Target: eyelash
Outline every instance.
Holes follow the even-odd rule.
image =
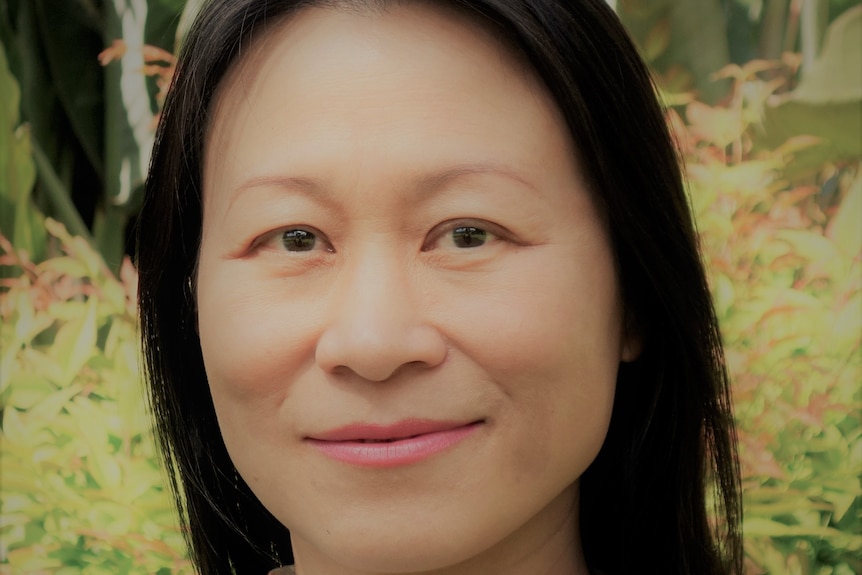
[[[457,250],[473,250],[498,240],[505,239],[505,231],[498,226],[485,221],[470,219],[461,219],[444,222],[432,229],[421,249],[423,252],[432,251],[437,243],[447,234],[457,233],[461,234],[461,239],[466,245],[459,246],[454,238],[452,242]],[[313,228],[304,226],[297,226],[278,229],[264,237],[256,243],[256,247],[264,246],[278,241],[278,245],[272,245],[272,249],[283,252],[292,253],[308,253],[316,251],[317,244],[321,242],[325,244],[327,252],[334,253],[335,250],[323,234]],[[314,243],[307,249],[291,250],[287,249],[287,241],[292,241],[295,247],[300,247],[300,242],[309,240]],[[481,241],[477,245],[470,244]]]

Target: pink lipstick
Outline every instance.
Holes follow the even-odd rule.
[[[477,421],[467,423],[424,420],[406,420],[393,425],[355,424],[339,428],[306,438],[307,442],[326,456],[344,463],[369,467],[392,467],[406,465],[421,461],[458,443],[476,431],[483,422]]]

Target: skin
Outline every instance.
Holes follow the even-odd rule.
[[[578,478],[596,457],[608,429],[618,364],[636,357],[639,343],[626,336],[613,256],[604,225],[581,178],[568,132],[553,101],[512,51],[472,20],[443,8],[413,4],[372,13],[310,8],[269,30],[229,73],[218,94],[205,152],[203,229],[197,287],[200,339],[214,403],[225,442],[238,470],[263,503],[290,530],[299,575],[352,575],[378,573],[475,574],[586,574],[577,523]],[[477,430],[459,443],[418,463],[392,468],[359,467],[332,460],[309,445],[307,437],[354,422],[388,424],[411,418],[481,423]],[[486,243],[468,248],[456,243],[452,229],[460,224],[487,230]],[[288,252],[282,240],[286,229],[315,233],[313,250]]]

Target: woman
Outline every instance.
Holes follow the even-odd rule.
[[[159,127],[139,230],[140,304],[145,357],[157,427],[196,565],[203,573],[261,573],[291,563],[300,575],[379,573],[717,574],[741,571],[738,484],[732,418],[720,340],[676,157],[646,70],[614,14],[601,0],[315,1],[246,0],[208,3],[187,38]],[[715,485],[715,514],[709,503],[709,485]]]

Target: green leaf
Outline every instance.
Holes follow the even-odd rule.
[[[104,261],[99,253],[94,250],[88,239],[81,234],[75,236],[71,235],[64,224],[51,218],[46,218],[44,225],[48,232],[62,243],[64,248],[73,257],[85,265],[86,269],[86,275],[93,278],[103,275],[106,270]]]
[[[27,437],[27,432],[24,423],[18,410],[14,409],[3,409],[2,434],[8,442],[23,443]]]
[[[644,57],[648,62],[655,60],[665,52],[670,44],[670,38],[671,32],[669,20],[666,18],[662,18],[655,24],[645,38],[642,49]]]
[[[6,48],[4,44],[0,44],[0,93],[4,94],[4,98],[2,104],[0,104],[0,120],[4,129],[8,127],[14,129],[17,125],[19,117],[19,109],[21,93],[20,88],[9,67],[8,60],[6,54]],[[4,138],[8,135],[4,133]]]
[[[36,314],[32,302],[31,295],[23,291],[18,292],[9,297],[16,305],[18,312],[18,316],[15,325],[15,333],[16,339],[11,347],[19,347],[20,345],[29,341],[35,333],[34,324]]]
[[[113,501],[95,501],[87,515],[89,525],[100,526],[102,531],[113,536],[120,536],[133,531],[135,518],[133,514],[133,510],[126,506]]]
[[[832,239],[844,255],[851,259],[858,257],[862,246],[862,174],[858,174],[851,185],[848,193],[842,201],[840,208],[831,223],[827,231],[827,236]]]
[[[9,386],[9,391],[8,396],[4,402],[5,406],[9,406],[21,409],[29,409],[44,399],[55,391],[56,387],[46,379],[37,375],[25,374],[18,374],[17,377],[12,376]]]
[[[735,297],[735,291],[732,281],[724,274],[719,274],[715,277],[713,289],[716,311],[719,318],[726,316],[731,307],[734,303]]]
[[[58,2],[51,0],[30,0],[34,5],[39,35],[39,43],[47,63],[52,86],[78,141],[84,150],[87,158],[98,173],[101,167],[103,122],[102,103],[103,91],[101,73],[94,60],[101,49],[101,36],[100,23],[93,18],[97,15],[81,9],[77,2]]]
[[[78,395],[82,390],[81,386],[75,385],[70,386],[57,390],[34,406],[27,415],[34,419],[40,419],[46,421],[52,421],[74,397]]]
[[[848,536],[835,528],[818,526],[790,525],[762,517],[752,517],[744,519],[743,524],[743,532],[749,537],[758,537],[762,536],[775,537],[846,537]]]
[[[0,112],[0,232],[11,239],[16,248],[26,251],[32,259],[40,260],[45,250],[45,233],[42,227],[43,217],[33,206],[30,196],[35,180],[35,167],[30,155],[30,137],[29,130],[19,127],[18,107],[20,99],[20,90],[17,82],[9,69],[4,47],[0,44],[0,93],[8,96]]]
[[[844,304],[836,315],[836,320],[833,324],[829,340],[840,349],[858,349],[860,340],[862,336],[860,325],[862,325],[862,292],[857,292]],[[859,354],[857,350],[856,356],[857,360],[856,365],[858,371],[858,360]],[[858,381],[862,381],[861,377]]]
[[[122,473],[118,463],[109,451],[108,436],[109,426],[106,413],[95,405],[93,401],[79,397],[66,405],[67,411],[72,415],[87,447],[88,469],[102,489],[116,489],[122,481]]]
[[[55,382],[63,388],[71,382],[94,353],[97,333],[97,303],[94,299],[86,304],[85,315],[60,327],[51,351],[54,356],[63,368],[61,381]]]
[[[839,280],[849,272],[848,262],[839,249],[836,243],[816,231],[787,229],[779,231],[775,234],[776,239],[786,242],[791,245],[795,252],[816,267],[824,270],[828,276]]]
[[[89,272],[87,268],[79,259],[70,257],[53,257],[39,264],[36,269],[40,272],[52,272],[61,275],[65,275],[74,278],[80,279],[88,276]]]

